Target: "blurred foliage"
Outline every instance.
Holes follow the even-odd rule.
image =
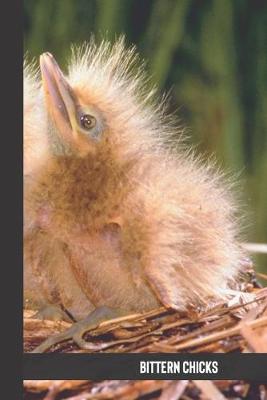
[[[170,91],[173,109],[177,110],[185,126],[190,127],[191,142],[198,144],[201,150],[208,154],[215,153],[221,164],[228,169],[241,175],[244,201],[247,206],[249,226],[247,240],[267,243],[267,4],[266,0],[126,0],[24,0],[25,51],[31,56],[37,56],[42,52],[48,50],[54,53],[62,64],[69,53],[70,43],[79,43],[89,39],[91,32],[100,40],[103,36],[112,40],[122,33],[126,36],[127,43],[135,43],[142,57],[147,60],[147,66],[161,91]]]

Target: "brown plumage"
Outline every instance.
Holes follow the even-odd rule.
[[[204,163],[178,143],[175,149],[171,146],[173,134],[179,134],[172,117],[166,115],[165,102],[157,103],[154,91],[148,91],[142,68],[138,68],[135,49],[125,49],[122,39],[113,46],[104,41],[99,48],[93,42],[77,51],[71,60],[68,74],[64,78],[52,56],[47,53],[41,57],[41,68],[47,112],[44,128],[42,120],[33,123],[34,133],[45,128],[45,139],[41,154],[45,154],[45,162],[34,176],[30,190],[25,190],[26,216],[31,215],[31,227],[25,234],[25,299],[39,308],[46,303],[61,304],[77,319],[83,318],[87,313],[102,305],[133,311],[149,310],[159,305],[184,310],[190,305],[204,304],[211,297],[227,298],[228,289],[238,276],[243,255],[238,242],[239,227],[236,216],[236,204],[223,178],[210,163]]]

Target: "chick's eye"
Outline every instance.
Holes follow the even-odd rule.
[[[80,119],[81,125],[84,129],[88,130],[94,128],[96,124],[96,120],[94,116],[87,114],[83,114],[85,115],[81,115]]]

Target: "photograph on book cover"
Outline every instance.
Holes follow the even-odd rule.
[[[24,337],[24,353],[267,353],[267,228],[267,134],[266,101],[267,96],[266,7],[265,2],[199,1],[182,0],[176,1],[24,0]],[[191,382],[184,390],[203,390]],[[144,383],[139,393],[147,390]]]

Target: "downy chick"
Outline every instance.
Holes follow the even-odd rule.
[[[70,62],[68,75],[64,76],[52,55],[48,53],[41,55],[40,64],[47,111],[47,135],[49,156],[26,200],[38,214],[35,230],[25,239],[25,261],[31,274],[35,276],[35,289],[28,293],[29,300],[40,305],[46,303],[62,304],[77,321],[102,305],[137,312],[153,309],[159,305],[183,311],[189,306],[205,304],[211,297],[226,299],[229,286],[237,279],[244,255],[238,242],[239,228],[236,216],[236,204],[221,175],[209,164],[205,164],[184,148],[173,149],[167,143],[179,130],[166,113],[164,102],[157,102],[153,91],[148,91],[142,67],[138,67],[135,49],[125,49],[122,39],[113,45],[104,41],[98,48],[93,42],[77,51]]]

